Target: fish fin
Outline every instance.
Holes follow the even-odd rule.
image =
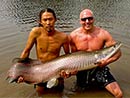
[[[57,85],[58,83],[58,82],[57,78],[53,78],[47,82],[47,88],[51,88]]]

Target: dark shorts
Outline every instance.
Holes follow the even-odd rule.
[[[64,89],[64,79],[62,78],[58,78],[58,85],[51,88],[52,89],[58,90],[61,91]],[[35,89],[37,85],[38,86],[45,88],[44,89],[44,90],[48,90],[50,88],[47,88],[47,82],[43,83],[35,84],[34,87]]]
[[[115,79],[109,71],[109,68],[107,67],[100,68],[99,67],[92,69],[83,71],[79,71],[77,74],[77,86],[81,87],[82,89],[82,87],[85,88],[83,87],[88,88],[91,86],[95,86],[95,85],[99,87],[103,88],[107,85],[111,83],[117,81]]]

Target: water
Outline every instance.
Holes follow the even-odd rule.
[[[49,7],[55,10],[57,16],[56,29],[57,29],[66,33],[69,34],[71,31],[80,26],[79,21],[79,12],[85,8],[90,8],[94,13],[96,20],[95,25],[99,26],[109,31],[112,35],[117,41],[121,41],[123,43],[122,50],[122,57],[117,61],[111,64],[110,63],[111,70],[113,74],[116,78],[122,89],[124,93],[124,98],[129,98],[130,96],[130,91],[129,93],[130,87],[129,67],[130,59],[129,61],[130,55],[130,51],[129,53],[130,48],[129,44],[130,42],[129,37],[130,39],[130,16],[130,1],[128,0],[1,0],[0,5],[0,79],[0,86],[1,88],[0,93],[0,97],[5,98],[11,98],[11,97],[15,98],[24,97],[22,98],[29,97],[33,97],[33,92],[35,92],[32,85],[22,84],[8,84],[5,80],[6,73],[8,69],[9,67],[10,69],[12,59],[16,57],[19,57],[21,53],[25,46],[27,39],[29,33],[32,28],[33,27],[38,25],[37,21],[38,19],[38,15],[40,11],[41,10],[47,7]],[[69,95],[70,98],[83,97],[92,98],[90,97],[101,98],[114,98],[106,91],[94,90],[90,90],[85,93],[81,93],[72,95]],[[73,84],[73,78],[71,78],[66,80],[65,84],[67,89]],[[33,49],[30,57],[35,58],[36,58],[35,51],[35,49]],[[47,98],[52,96],[50,93],[49,95],[48,95],[43,96]],[[59,95],[55,94],[53,96],[55,98],[59,97]]]

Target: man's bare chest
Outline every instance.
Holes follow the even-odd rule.
[[[90,51],[100,49],[103,45],[103,40],[99,39],[101,38],[90,36],[78,36],[75,40],[75,44],[78,50],[83,50]]]
[[[38,37],[36,44],[37,42],[37,48],[41,50],[42,51],[54,51],[59,50],[62,44],[62,41],[58,39],[51,37],[40,37],[39,39]]]

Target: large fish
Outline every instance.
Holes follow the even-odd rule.
[[[109,47],[107,47],[98,51],[88,52],[84,51],[80,51],[66,55],[61,56],[48,62],[42,63],[40,61],[36,60],[29,60],[29,62],[18,62],[13,65],[9,70],[8,73],[8,77],[10,80],[10,82],[16,82],[19,77],[21,76],[23,77],[25,82],[27,83],[38,84],[36,83],[47,82],[48,80],[48,84],[47,87],[50,88],[54,85],[53,82],[54,81],[55,83],[56,79],[56,78],[60,77],[60,74],[61,70],[65,70],[67,73],[67,71],[78,70],[78,71],[83,70],[91,69],[98,66],[96,65],[102,60],[108,59],[109,58],[113,55],[120,49],[121,45],[121,43],[119,42],[114,45]]]

